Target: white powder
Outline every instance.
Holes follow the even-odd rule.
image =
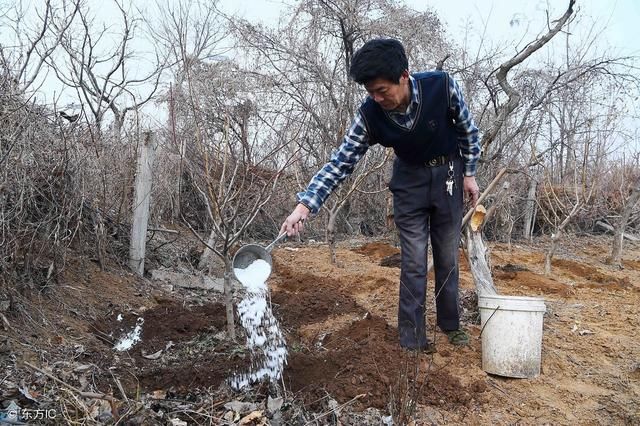
[[[234,268],[235,275],[242,284],[246,287],[249,292],[256,292],[259,290],[267,289],[265,283],[271,272],[271,267],[268,262],[262,259],[256,259],[244,269]]]
[[[114,349],[120,351],[124,351],[129,349],[135,344],[141,340],[142,326],[144,322],[144,318],[140,317],[136,320],[136,325],[132,331],[125,335],[121,337],[114,347]]]
[[[261,258],[253,262],[244,269],[235,268],[233,272],[246,289],[247,293],[237,307],[241,323],[247,333],[247,346],[251,353],[251,366],[249,371],[237,374],[229,379],[230,385],[235,389],[240,389],[260,380],[266,377],[277,380],[281,377],[288,353],[284,339],[278,323],[274,317],[270,305],[267,301],[268,297],[268,289],[266,281],[271,271],[270,265]]]

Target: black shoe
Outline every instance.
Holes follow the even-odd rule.
[[[409,351],[415,351],[420,352],[426,354],[432,354],[437,352],[436,348],[435,343],[428,341],[427,341],[426,345],[422,347],[402,347],[406,350]]]
[[[428,341],[426,346],[423,349],[422,347],[422,352],[426,354],[433,354],[437,352],[436,345],[435,347],[435,343]]]

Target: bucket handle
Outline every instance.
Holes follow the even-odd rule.
[[[480,337],[481,337],[484,330],[484,329],[487,325],[491,319],[500,308],[500,305],[498,305],[494,310],[490,316],[487,320],[482,328],[480,333]]]

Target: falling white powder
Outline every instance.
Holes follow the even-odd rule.
[[[129,349],[135,344],[141,340],[142,326],[144,322],[144,318],[140,317],[136,320],[136,325],[132,331],[125,335],[121,337],[114,347],[114,349],[120,351],[124,351]]]
[[[247,333],[247,346],[251,352],[251,366],[249,371],[234,375],[229,381],[230,385],[235,389],[240,389],[260,380],[266,377],[277,380],[281,377],[288,354],[285,341],[277,321],[274,317],[270,305],[267,301],[268,297],[268,288],[265,283],[271,272],[271,266],[265,261],[259,258],[243,269],[235,268],[233,272],[246,289],[247,293],[237,307],[241,323]]]

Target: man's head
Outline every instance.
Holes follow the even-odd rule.
[[[370,96],[385,110],[400,110],[407,107],[410,98],[408,66],[408,61],[403,46],[397,39],[374,39],[365,43],[353,56],[350,70],[350,74],[354,81],[365,86]]]

